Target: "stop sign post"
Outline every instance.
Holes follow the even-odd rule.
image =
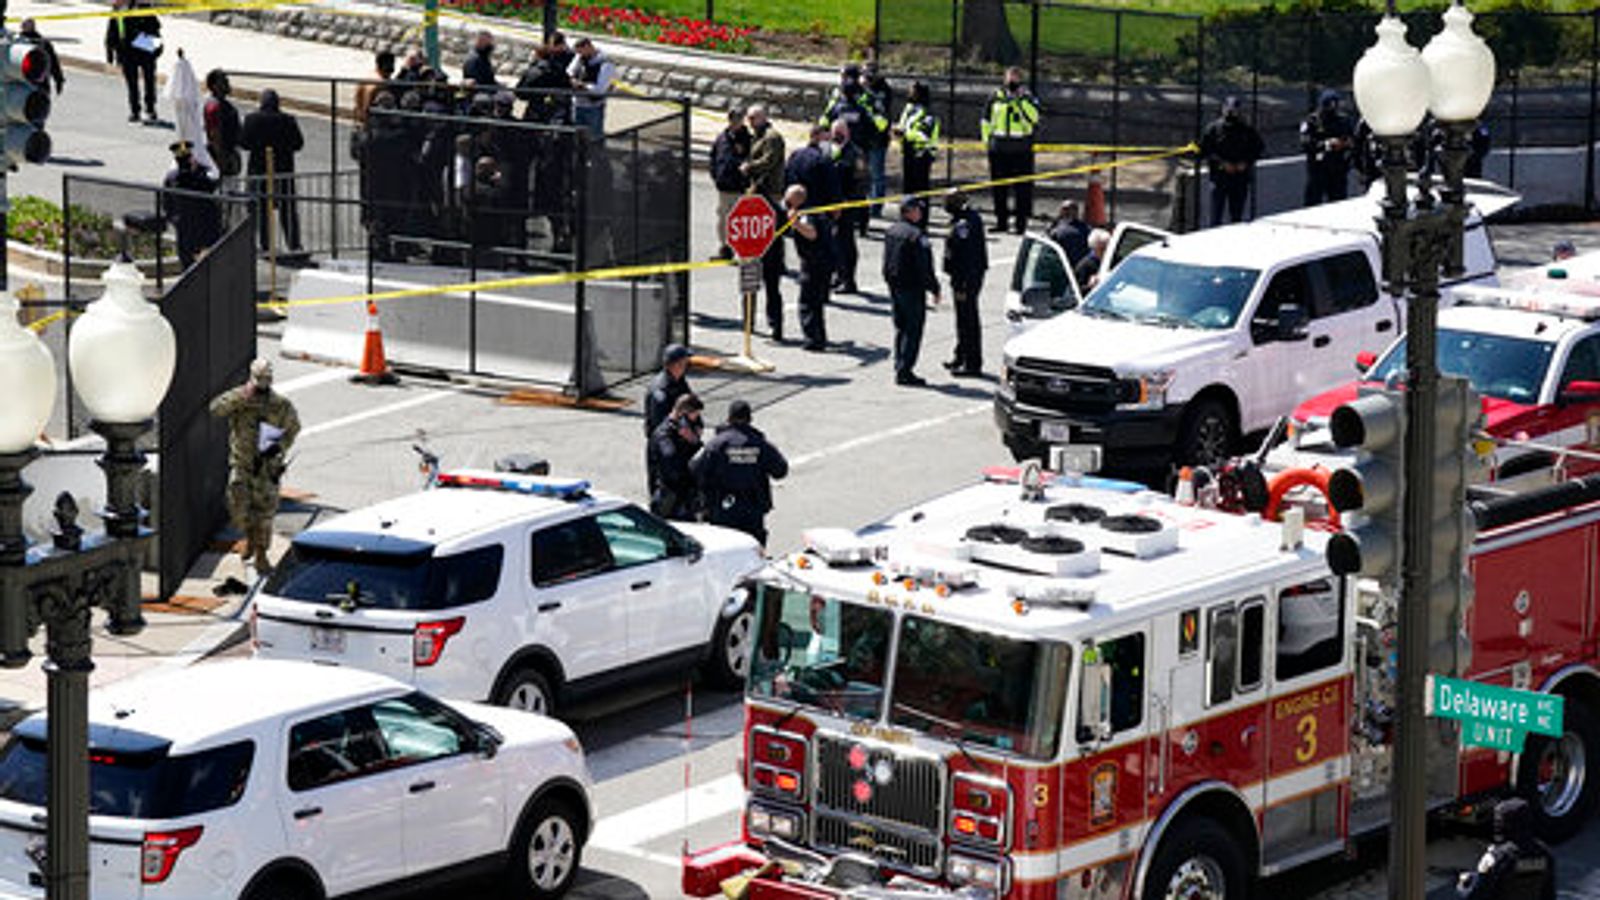
[[[731,361],[751,371],[771,371],[774,367],[753,357],[751,344],[756,293],[760,283],[759,270],[761,259],[776,237],[776,216],[771,206],[762,197],[751,195],[740,198],[730,210],[725,222],[726,243],[740,261],[741,271],[740,283],[744,316],[744,353]]]

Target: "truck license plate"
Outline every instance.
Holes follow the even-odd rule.
[[[323,652],[341,654],[345,652],[346,635],[342,630],[327,628],[312,628],[310,635],[310,650],[314,652]]]
[[[1046,421],[1040,423],[1040,437],[1042,441],[1049,443],[1070,443],[1072,435],[1072,427],[1070,422],[1052,422]]]

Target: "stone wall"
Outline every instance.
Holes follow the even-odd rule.
[[[827,90],[818,84],[818,70],[805,70],[806,79],[783,79],[785,67],[763,66],[759,78],[730,78],[720,59],[679,53],[671,66],[643,64],[629,56],[629,42],[607,38],[604,48],[617,66],[617,79],[647,95],[686,99],[696,106],[721,110],[762,101],[775,119],[807,120],[823,107]],[[415,18],[390,18],[342,13],[336,15],[303,9],[260,9],[211,12],[212,24],[259,31],[275,35],[371,51],[389,47],[402,57],[407,49],[419,45]],[[535,43],[531,35],[495,28],[500,80],[513,84],[527,66]],[[473,28],[440,27],[439,38],[442,61],[452,78],[458,77],[463,60],[471,48]]]

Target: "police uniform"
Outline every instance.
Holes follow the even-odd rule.
[[[766,513],[772,508],[770,480],[785,478],[789,465],[779,450],[767,441],[763,433],[747,422],[730,422],[720,427],[715,435],[691,461],[690,466],[704,498],[706,519],[710,523],[744,531],[765,546],[767,534],[764,522]]]
[[[1455,891],[1459,900],[1555,900],[1554,859],[1548,848],[1533,835],[1530,811],[1526,800],[1514,798],[1499,802],[1495,808],[1494,841],[1485,851],[1474,870],[1461,874]]]
[[[1264,151],[1264,143],[1258,131],[1240,115],[1235,101],[1229,97],[1229,105],[1225,106],[1223,114],[1208,124],[1201,137],[1200,152],[1205,159],[1212,187],[1210,225],[1221,225],[1225,208],[1230,222],[1241,222],[1254,166]]]
[[[795,242],[800,261],[800,274],[799,318],[806,349],[824,350],[827,342],[825,307],[829,295],[830,281],[835,263],[835,250],[832,232],[833,224],[826,215],[805,214],[800,218],[815,229],[815,238],[809,240],[796,228],[790,228],[788,232]]]
[[[656,429],[670,414],[678,398],[691,391],[686,377],[675,378],[664,369],[656,374],[648,386],[644,407],[644,426],[647,437],[654,434]]]
[[[168,218],[172,221],[177,233],[178,252],[181,266],[185,270],[192,266],[200,253],[220,240],[223,232],[222,214],[216,202],[205,195],[215,195],[220,185],[217,176],[209,169],[194,160],[191,147],[187,142],[180,141],[170,145],[175,157],[175,166],[166,174],[163,185],[174,191],[163,196]]]
[[[300,429],[300,423],[294,405],[286,397],[271,391],[272,369],[269,360],[258,360],[251,366],[249,383],[226,391],[210,403],[211,415],[228,420],[230,477],[227,489],[227,502],[234,525],[245,535],[246,545],[243,555],[253,559],[258,573],[270,570],[268,557],[274,517],[278,506],[281,478],[286,467],[288,454]]]
[[[917,225],[903,219],[890,227],[885,236],[884,245],[883,276],[890,289],[892,300],[892,313],[895,330],[894,363],[897,384],[917,384],[921,382],[914,371],[918,358],[926,316],[926,292],[939,293],[939,286],[932,261],[931,244],[925,232]],[[907,204],[921,202],[908,199]]]
[[[901,140],[903,159],[903,188],[905,193],[912,194],[927,191],[931,184],[931,169],[936,157],[941,127],[940,121],[924,104],[912,102],[904,108],[898,124]]]
[[[652,473],[651,510],[658,515],[671,520],[692,521],[696,518],[698,493],[694,477],[689,468],[689,463],[700,447],[699,440],[686,440],[679,429],[683,423],[677,418],[668,416],[656,429],[651,438],[648,450],[648,463]]]
[[[843,293],[857,293],[856,274],[859,253],[856,238],[858,230],[863,230],[869,217],[866,207],[854,207],[838,211],[834,226],[835,270],[833,277],[833,289]],[[832,143],[830,148],[842,198],[847,201],[863,201],[867,196],[870,176],[866,155],[852,138],[844,143]]]
[[[978,305],[984,277],[988,264],[984,230],[981,216],[969,207],[963,207],[954,217],[944,248],[943,268],[950,281],[957,336],[953,357],[946,366],[951,370],[960,374],[975,375],[982,371],[982,349]]]
[[[1041,110],[1037,99],[1023,87],[1014,93],[1002,87],[990,101],[987,114],[981,125],[982,136],[988,149],[991,177],[997,179],[1032,175],[1034,170],[1033,135],[1040,120]],[[993,191],[997,229],[1003,232],[1014,220],[1014,231],[1021,233],[1032,213],[1032,181],[1023,181],[1015,184],[994,186]]]
[[[1343,200],[1348,196],[1348,174],[1351,166],[1355,141],[1355,128],[1349,117],[1339,110],[1337,93],[1325,90],[1319,99],[1318,107],[1301,123],[1299,135],[1301,148],[1306,158],[1306,181],[1303,200],[1307,207],[1323,202]]]

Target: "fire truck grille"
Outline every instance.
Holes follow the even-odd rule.
[[[817,774],[816,800],[819,806],[854,817],[868,817],[884,822],[907,825],[926,830],[937,836],[942,824],[944,791],[942,765],[936,760],[918,757],[900,756],[885,748],[860,744],[847,738],[819,734],[816,740]],[[852,766],[852,748],[855,748],[856,765]]]
[[[936,876],[940,870],[940,842],[933,836],[900,831],[884,826],[878,826],[830,813],[822,813],[816,817],[814,843],[820,849],[847,852],[864,853],[877,859],[886,866],[924,876]]]

